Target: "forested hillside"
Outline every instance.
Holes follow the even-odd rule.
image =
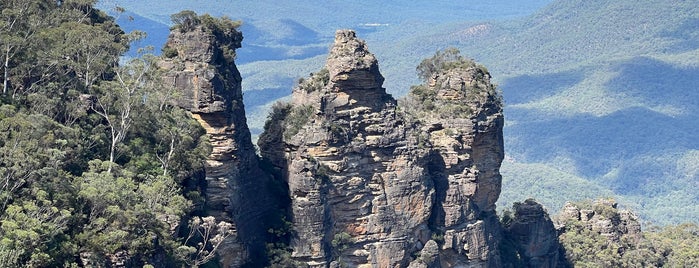
[[[109,258],[113,264],[142,265],[155,262],[190,262],[192,258],[184,241],[176,238],[180,226],[184,226],[197,198],[197,188],[183,189],[191,175],[200,171],[209,146],[198,123],[182,110],[171,105],[171,93],[161,89],[154,57],[146,54],[122,64],[116,64],[131,42],[142,36],[140,32],[124,33],[112,18],[93,7],[94,1],[74,1],[19,0],[0,2],[0,39],[3,86],[0,104],[0,267],[57,267],[92,264],[99,265]],[[192,226],[193,230],[207,223]]]
[[[483,40],[459,41],[490,67],[500,79],[507,106],[506,144],[510,161],[503,164],[506,185],[537,185],[531,191],[531,196],[577,188],[578,194],[538,199],[551,208],[559,208],[567,200],[590,197],[588,189],[605,188],[597,194],[616,197],[621,203],[634,208],[644,220],[658,224],[696,221],[699,211],[696,190],[698,157],[697,128],[699,72],[697,61],[699,38],[696,34],[699,6],[696,2],[678,1],[609,1],[581,2],[557,1],[532,17],[495,27]],[[528,197],[513,191],[503,193],[501,205]],[[571,181],[561,182],[565,177],[578,177],[588,182],[570,185]]]

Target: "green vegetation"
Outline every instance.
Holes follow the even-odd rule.
[[[166,58],[174,58],[178,56],[178,51],[175,49],[167,46],[162,49],[162,56]]]
[[[303,105],[301,106],[291,107],[289,110],[288,115],[286,116],[283,124],[284,130],[283,134],[285,139],[289,139],[298,133],[311,118],[313,115],[314,107],[309,105]]]
[[[331,242],[332,247],[334,256],[341,267],[347,267],[347,264],[343,262],[342,257],[341,259],[342,252],[346,250],[355,241],[350,234],[346,232],[335,233]]]
[[[474,68],[478,67],[482,71],[478,74],[483,74],[488,73],[484,66],[478,66],[474,61],[467,59],[462,56],[457,48],[451,47],[436,52],[432,57],[425,59],[416,67],[417,73],[419,78],[426,82],[433,78],[436,75],[444,73],[457,68],[466,69]]]
[[[241,43],[243,38],[238,29],[242,25],[242,21],[234,21],[227,17],[215,18],[208,14],[198,15],[193,11],[189,10],[185,10],[178,13],[171,15],[171,19],[174,24],[171,28],[171,30],[179,29],[182,33],[194,30],[195,28],[200,27],[203,31],[211,33],[219,41],[224,39],[228,43],[217,43],[216,47],[221,50],[218,54],[223,57],[222,61],[216,60],[214,62],[225,62],[232,65],[236,57],[235,49],[241,47]],[[165,46],[162,51],[164,56],[168,58],[172,58],[177,55],[177,51],[171,47]]]
[[[648,231],[643,232],[637,236],[622,235],[620,239],[614,240],[601,234],[583,222],[573,219],[565,222],[565,229],[559,238],[565,250],[567,260],[576,267],[696,267],[699,263],[699,226],[692,224],[685,224],[660,228],[653,227]],[[608,219],[617,225],[619,221],[619,211],[615,208],[596,202],[581,202],[575,205],[582,209],[592,209],[598,215],[602,215],[602,219]]]
[[[617,209],[617,205],[613,199],[600,199],[595,201],[587,200],[570,203],[566,214],[559,215],[559,220],[553,220],[558,229],[558,241],[549,241],[541,246],[551,246],[553,242],[560,243],[559,257],[565,259],[558,260],[560,264],[569,265],[573,267],[695,267],[699,261],[699,226],[692,224],[685,224],[662,227],[651,227],[643,231],[634,213]],[[522,215],[513,215],[523,203],[515,202],[511,209],[504,209],[500,215],[500,221],[505,230],[504,238],[499,245],[503,262],[506,266],[519,267],[526,266],[527,256],[522,255],[522,246],[519,235],[510,233],[512,224]],[[527,199],[524,203],[532,205],[533,199]],[[527,229],[518,229],[526,233]],[[581,213],[575,215],[574,211]]]
[[[316,91],[319,91],[325,87],[329,82],[330,77],[329,76],[329,72],[326,68],[322,68],[319,72],[315,73],[311,73],[310,78],[307,79],[301,78],[298,81],[298,87],[308,93]]]
[[[397,98],[410,92],[410,85],[420,83],[413,71],[422,59],[447,46],[454,46],[486,65],[504,93],[507,125],[504,132],[507,154],[518,161],[519,169],[525,176],[512,172],[502,178],[506,185],[534,185],[526,188],[503,187],[503,196],[523,196],[514,200],[528,198],[519,191],[545,193],[547,198],[536,197],[550,208],[558,209],[565,200],[595,198],[594,191],[628,201],[646,219],[658,224],[675,224],[685,221],[696,221],[699,210],[693,184],[698,178],[677,168],[682,157],[699,148],[692,134],[698,132],[696,121],[698,38],[696,31],[699,8],[696,1],[676,1],[671,4],[663,0],[635,1],[525,1],[438,3],[399,2],[385,3],[342,3],[345,10],[361,10],[362,17],[334,14],[337,4],[307,0],[301,8],[280,3],[272,7],[262,3],[248,2],[222,7],[212,2],[162,1],[148,2],[128,0],[119,2],[128,9],[165,24],[168,16],[183,7],[238,17],[250,14],[250,22],[243,26],[249,50],[239,58],[247,64],[239,66],[244,77],[244,90],[281,92],[293,86],[295,79],[321,67],[336,28],[355,27],[379,59],[387,90]],[[261,129],[270,105],[284,94],[268,94],[254,105],[246,105],[251,127]],[[388,24],[378,27],[357,26],[372,21]],[[555,173],[555,177],[530,176],[539,173]],[[563,178],[576,178],[573,184]],[[562,189],[566,194],[551,194]],[[556,181],[567,186],[558,188]],[[565,170],[558,165],[565,161]],[[330,13],[335,16],[316,16]]]
[[[242,25],[242,21],[234,21],[227,17],[215,18],[208,14],[201,15],[197,15],[196,12],[189,10],[184,10],[170,16],[171,20],[174,23],[170,30],[178,29],[182,32],[186,32],[191,31],[198,26],[202,26],[206,29],[213,31],[224,31],[237,30]]]
[[[279,225],[267,231],[274,236],[275,241],[271,242],[267,244],[267,255],[269,262],[269,268],[285,268],[308,267],[308,264],[294,260],[291,256],[292,251],[289,245],[289,241],[291,237],[292,227],[292,223],[288,221],[285,217],[280,217],[282,218],[278,221]]]
[[[373,8],[362,19],[370,18],[391,25],[359,30],[361,36],[367,39],[371,50],[379,59],[387,90],[397,97],[410,93],[410,85],[420,83],[413,71],[422,59],[447,46],[453,46],[486,66],[497,81],[507,103],[505,110],[507,125],[504,132],[507,154],[517,160],[524,174],[542,173],[536,169],[559,170],[556,177],[520,177],[515,172],[504,177],[505,184],[537,185],[525,188],[503,187],[503,196],[521,195],[519,191],[546,193],[550,199],[561,205],[567,200],[598,197],[590,194],[597,190],[608,196],[626,200],[645,218],[659,224],[674,224],[699,218],[696,192],[690,181],[697,180],[696,176],[689,178],[678,167],[680,158],[698,148],[697,139],[688,138],[698,131],[696,122],[697,76],[697,17],[699,6],[695,1],[672,2],[654,0],[643,2],[624,0],[588,3],[584,1],[541,1],[503,4],[488,2],[482,10],[499,9],[499,14],[516,14],[513,5],[522,10],[536,11],[532,16],[502,20],[468,15],[462,5],[403,3],[399,6],[384,3],[397,12],[372,16]],[[291,51],[318,45],[327,49],[335,29],[364,23],[340,14],[336,17],[315,16],[338,6],[309,2],[301,14],[284,14],[284,8],[264,9],[253,3],[246,3],[221,13],[233,15],[260,8],[259,19],[252,18],[246,29],[246,43],[281,49],[273,55],[260,55],[259,47],[251,48],[243,60],[251,61],[239,67],[244,77],[244,89],[261,93],[265,89],[288,89],[295,83],[295,79],[321,67],[328,50],[320,49],[313,54],[296,57]],[[270,93],[268,102],[260,101],[257,108],[247,104],[250,125],[261,128],[270,103],[285,95]],[[563,188],[568,194],[552,195],[547,187],[555,187],[555,180],[572,187],[577,185],[589,188]],[[344,4],[349,10],[373,3]],[[173,9],[174,5],[158,3],[160,9]],[[564,182],[564,177],[576,177],[575,183]],[[199,4],[203,11],[214,4]],[[431,22],[425,14],[438,14]],[[561,206],[546,203],[547,207],[556,209]],[[561,171],[560,162],[565,162],[567,168]],[[468,1],[465,5],[481,5]],[[420,18],[431,23],[419,23]],[[420,14],[406,9],[420,10]]]
[[[198,197],[193,175],[200,172],[210,149],[202,128],[187,112],[171,105],[174,101],[171,90],[163,89],[156,63],[159,58],[146,54],[119,64],[121,56],[133,41],[143,37],[143,32],[124,33],[111,18],[93,7],[94,1],[62,1],[31,0],[27,1],[3,1],[0,5],[0,41],[3,85],[0,104],[0,267],[57,267],[83,265],[108,266],[111,258],[123,258],[128,266],[149,266],[156,262],[165,266],[200,265],[209,261],[224,238],[230,234],[230,224],[196,217],[188,221]]]
[[[126,256],[130,265],[149,267],[154,260],[176,265],[204,265],[231,228],[208,218],[188,218],[199,193],[182,185],[197,185],[192,180],[210,149],[200,126],[184,111],[170,105],[173,97],[160,87],[154,56],[145,56],[120,63],[120,56],[136,41],[143,37],[143,32],[125,33],[112,19],[93,7],[95,0],[9,0],[0,2],[0,75],[3,87],[0,96],[0,267],[50,267],[75,266],[81,258],[103,267],[111,257]],[[586,4],[579,12],[570,12],[580,2],[561,2],[516,25],[498,23],[479,38],[460,34],[465,24],[459,23],[446,32],[451,36],[437,39],[429,29],[444,30],[451,26],[389,27],[420,34],[373,49],[387,59],[387,78],[401,81],[386,84],[394,92],[403,92],[411,81],[413,61],[435,50],[435,42],[452,41],[479,58],[512,86],[519,77],[524,92],[511,111],[509,154],[528,164],[512,164],[525,172],[513,172],[505,179],[528,187],[504,187],[513,191],[536,188],[555,202],[583,195],[620,194],[654,212],[653,219],[696,219],[696,154],[695,94],[696,76],[696,4],[690,1],[668,5],[662,1],[643,3],[624,1]],[[574,221],[563,238],[571,260],[581,265],[644,266],[697,266],[697,226],[689,224],[650,230],[636,244],[623,240],[613,245]],[[219,45],[228,64],[236,58],[234,48],[241,45],[240,22],[187,12],[173,15],[174,26],[186,31],[199,26],[217,36],[232,36],[232,43]],[[294,72],[278,61],[250,64],[248,72],[260,71],[259,85],[289,86],[298,73],[305,73],[323,58],[318,56],[291,62]],[[437,70],[473,65],[448,49],[420,65],[419,76],[431,78]],[[313,115],[313,106],[282,107],[285,138],[297,134]],[[430,108],[453,109],[436,104],[435,95],[423,85],[412,89],[420,104]],[[309,92],[327,83],[324,73],[303,82]],[[281,249],[273,263],[285,263],[289,260],[286,247]],[[600,214],[613,219],[619,214],[610,209],[596,208]],[[339,249],[348,240],[341,232],[332,244]],[[310,19],[326,13],[315,10],[298,12]],[[456,109],[439,113],[458,116],[471,111]],[[323,46],[325,36],[302,46]],[[164,47],[164,56],[173,58],[178,51]],[[570,184],[565,195],[555,191]],[[533,176],[531,170],[549,167]],[[156,9],[168,1],[153,2]],[[565,167],[550,168],[564,161]],[[348,19],[339,13],[336,20]],[[595,139],[579,139],[581,134]]]
[[[577,199],[596,199],[602,197],[610,197],[614,195],[612,191],[610,191],[599,185],[577,176],[573,173],[565,170],[566,163],[558,163],[557,169],[544,164],[520,163],[507,159],[502,164],[500,171],[503,176],[503,190],[497,203],[498,208],[506,208],[512,203],[530,198],[534,198],[545,207],[553,214],[558,213],[559,209],[562,208],[567,201],[576,200],[572,197],[580,197]],[[517,191],[510,191],[505,189],[520,189]]]
[[[502,103],[501,94],[496,91],[496,87],[490,83],[487,69],[471,60],[464,58],[456,48],[449,48],[438,51],[431,57],[424,59],[416,68],[419,77],[423,80],[423,84],[411,86],[409,95],[401,100],[402,106],[407,113],[411,114],[416,118],[429,118],[434,116],[444,118],[467,118],[474,116],[473,109],[488,101]],[[460,87],[450,84],[461,78],[468,80],[473,79],[472,84],[467,86],[465,80]],[[457,76],[459,77],[445,78],[448,76]]]

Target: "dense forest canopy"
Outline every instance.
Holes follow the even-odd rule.
[[[198,197],[196,189],[184,189],[191,175],[201,170],[203,161],[209,150],[203,129],[185,111],[171,105],[172,92],[160,88],[156,57],[146,54],[119,65],[120,57],[129,47],[129,43],[143,36],[142,32],[124,33],[111,17],[93,7],[95,1],[10,0],[0,2],[0,39],[3,85],[0,105],[0,266],[57,267],[79,263],[100,263],[128,252],[134,264],[150,263],[157,255],[171,262],[193,263],[197,249],[186,245],[178,236]],[[205,227],[205,221],[191,228]]]

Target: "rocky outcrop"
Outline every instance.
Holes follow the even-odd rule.
[[[558,240],[558,232],[548,214],[544,209],[542,205],[529,198],[523,203],[516,202],[513,206],[514,212],[513,218],[506,222],[505,231],[505,238],[513,242],[518,256],[521,260],[521,264],[530,267],[569,267],[566,263],[562,248]]]
[[[407,264],[420,236],[425,243],[430,236],[427,224],[434,191],[425,166],[427,150],[417,148],[417,133],[406,126],[406,122],[396,110],[395,101],[381,86],[383,78],[378,71],[377,61],[361,40],[357,39],[352,31],[339,31],[326,66],[326,84],[321,88],[310,88],[303,84],[294,90],[292,108],[284,123],[283,144],[283,168],[290,189],[294,237],[291,243],[294,258],[315,267],[322,267],[344,263],[352,266],[373,264],[379,267],[390,267]],[[269,147],[260,143],[264,156]]]
[[[614,200],[606,199],[601,199],[595,201],[590,204],[574,204],[569,202],[565,204],[558,218],[558,228],[564,231],[568,225],[580,225],[584,228],[600,234],[610,242],[615,243],[620,242],[622,238],[631,239],[631,241],[638,241],[641,237],[641,226],[638,217],[630,211],[617,208],[618,204]]]
[[[263,257],[267,230],[265,220],[273,206],[270,195],[265,188],[270,177],[259,169],[257,157],[246,121],[242,98],[241,77],[233,61],[232,51],[239,47],[243,36],[233,28],[225,29],[217,28],[213,25],[198,25],[187,31],[176,29],[171,32],[164,50],[169,56],[159,63],[164,72],[163,79],[164,87],[175,89],[176,105],[188,110],[206,131],[212,149],[205,166],[205,174],[201,191],[205,201],[202,213],[215,216],[216,220],[229,222],[235,225],[235,234],[225,241],[219,250],[220,264],[224,267],[239,267],[249,261]]]
[[[260,139],[259,145],[263,157],[277,168],[288,183],[291,201],[292,257],[313,267],[334,267],[344,265],[355,267],[495,267],[500,265],[497,246],[501,230],[494,208],[500,189],[499,167],[503,157],[501,105],[487,74],[482,68],[453,68],[435,78],[428,90],[435,93],[446,106],[466,107],[461,114],[420,118],[404,112],[382,86],[383,81],[375,56],[369,52],[364,41],[357,38],[353,30],[340,30],[336,34],[325,68],[302,82],[294,89],[291,104],[277,105]],[[422,114],[439,114],[432,111],[421,111]]]

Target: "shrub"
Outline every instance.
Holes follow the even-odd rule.
[[[178,29],[183,32],[191,31],[195,27],[200,24],[200,20],[198,15],[194,11],[188,10],[184,10],[180,12],[170,16],[171,20],[174,24],[172,29]]]
[[[424,81],[428,81],[435,73],[442,72],[452,69],[463,67],[469,68],[474,67],[478,67],[474,61],[467,59],[460,55],[460,51],[456,48],[451,47],[444,50],[436,52],[435,55],[430,58],[424,59],[416,68],[419,77]],[[480,66],[481,70],[485,70],[487,74],[487,68]]]
[[[166,46],[162,49],[162,53],[163,57],[168,58],[173,58],[178,56],[178,51],[174,48],[167,46]]]
[[[297,134],[310,119],[313,113],[314,108],[310,105],[302,105],[290,109],[289,113],[284,121],[284,131],[283,135],[286,140]]]
[[[316,91],[320,91],[323,88],[328,84],[330,79],[329,72],[326,68],[322,68],[318,73],[311,73],[310,77],[307,79],[300,78],[298,82],[298,87],[308,93]]]

